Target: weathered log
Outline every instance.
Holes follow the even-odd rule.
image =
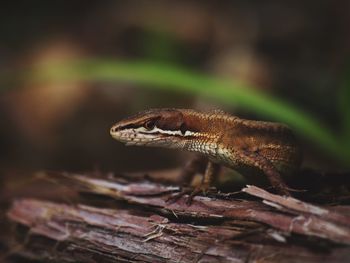
[[[114,262],[118,261],[133,262],[143,261],[148,262],[233,262],[250,261],[273,262],[319,262],[323,260],[335,262],[345,262],[350,259],[350,247],[336,247],[327,251],[313,251],[299,245],[291,243],[285,243],[282,235],[278,232],[267,228],[262,225],[246,224],[242,222],[221,223],[205,225],[201,224],[171,222],[168,218],[147,212],[138,213],[134,211],[118,209],[105,209],[82,205],[73,206],[29,199],[15,201],[8,215],[11,220],[29,228],[23,242],[23,256],[44,260],[50,259],[62,262],[80,261],[87,262]]]
[[[294,233],[325,238],[335,242],[350,245],[350,216],[345,214],[341,214],[335,209],[331,207],[327,208],[323,208],[303,202],[299,200],[289,197],[285,197],[271,194],[257,187],[250,187],[243,189],[243,191],[266,200],[263,202],[238,199],[222,200],[220,195],[213,196],[216,198],[198,196],[194,198],[191,206],[185,205],[186,197],[179,200],[175,203],[168,203],[169,193],[178,190],[178,187],[167,186],[150,182],[141,182],[127,184],[116,181],[112,182],[101,179],[91,178],[83,176],[74,176],[68,175],[55,178],[62,183],[79,186],[80,190],[124,200],[135,204],[151,206],[179,216],[185,216],[199,218],[214,218],[248,220],[263,223],[275,228],[286,233]]]
[[[318,262],[322,260],[329,262],[350,262],[350,209],[346,207],[322,207],[309,204],[293,198],[287,198],[272,194],[260,188],[251,186],[244,189],[246,200],[232,198],[236,195],[212,194],[207,197],[197,196],[190,207],[185,204],[186,197],[180,199],[175,203],[166,203],[170,194],[179,188],[146,181],[138,182],[130,182],[56,173],[49,178],[76,190],[115,199],[111,207],[104,199],[96,205],[66,204],[30,199],[20,199],[14,202],[8,213],[8,218],[18,226],[17,231],[21,238],[16,239],[22,249],[16,249],[16,253],[28,258],[66,262],[78,261],[83,262],[225,262],[257,261],[268,262]],[[260,199],[249,198],[248,194]]]

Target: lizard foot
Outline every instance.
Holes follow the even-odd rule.
[[[186,202],[186,203],[189,207],[192,203],[194,197],[201,193],[202,193],[205,195],[209,192],[216,190],[214,187],[212,188],[207,184],[201,184],[193,188],[191,187],[185,188],[183,189],[178,193],[169,197],[166,201],[166,202],[170,204],[174,203],[184,196],[187,195],[188,195]]]

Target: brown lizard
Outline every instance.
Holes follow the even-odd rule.
[[[295,138],[290,129],[285,124],[248,120],[242,119],[217,110],[208,112],[201,112],[189,109],[150,109],[120,121],[111,128],[110,133],[113,138],[128,145],[164,147],[181,149],[199,153],[208,159],[208,161],[201,184],[194,189],[189,197],[188,202],[190,202],[194,196],[202,191],[204,192],[209,188],[220,165],[224,165],[244,174],[250,173],[265,174],[274,188],[281,194],[289,195],[288,187],[282,179],[281,175],[292,173],[298,169],[301,161],[301,154]],[[189,178],[195,174],[196,170],[191,167],[195,164],[199,165],[200,161],[196,159],[191,166],[186,166],[183,176]]]

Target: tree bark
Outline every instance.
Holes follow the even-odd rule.
[[[18,249],[11,252],[28,258],[45,261],[50,260],[60,262],[253,262],[350,262],[350,208],[346,206],[337,206],[329,207],[312,205],[290,197],[275,195],[255,186],[248,186],[239,194],[210,194],[206,197],[198,196],[194,198],[192,205],[188,206],[184,197],[171,204],[166,202],[169,196],[179,188],[147,181],[130,182],[97,178],[68,174],[53,174],[50,178],[77,191],[93,194],[104,198],[95,200],[90,197],[79,203],[67,204],[26,198],[16,200],[8,211],[7,216],[16,226]]]

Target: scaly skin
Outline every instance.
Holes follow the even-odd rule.
[[[139,113],[117,123],[109,130],[113,138],[129,145],[149,146],[171,148],[176,148],[199,153],[208,158],[209,162],[201,185],[195,189],[191,196],[191,198],[200,191],[204,191],[209,187],[218,165],[224,165],[245,174],[265,174],[274,188],[281,194],[289,195],[288,188],[281,178],[280,174],[290,174],[298,169],[301,161],[301,155],[294,136],[289,128],[282,124],[241,119],[220,111],[201,112],[188,109],[153,109]]]

